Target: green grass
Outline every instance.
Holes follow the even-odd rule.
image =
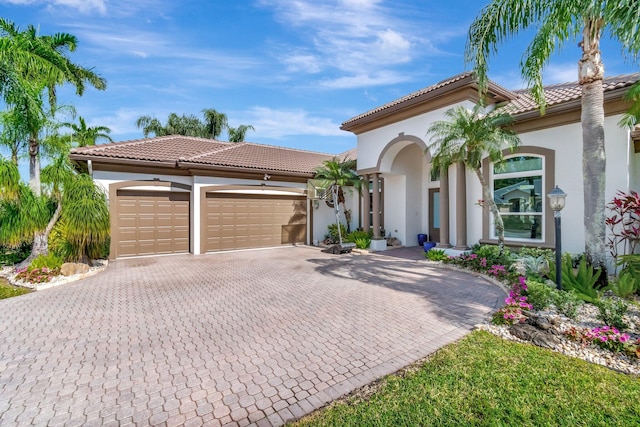
[[[31,291],[28,289],[19,287],[15,287],[9,284],[4,278],[0,277],[0,299],[3,299],[17,296],[25,294]]]
[[[383,380],[378,391],[365,399],[353,397],[333,405],[299,421],[295,426],[554,426],[640,426],[640,378],[617,373],[608,369],[530,345],[525,345],[504,340],[486,332],[475,331],[459,342],[441,349],[419,369],[402,376],[390,376]]]

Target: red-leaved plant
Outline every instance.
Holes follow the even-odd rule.
[[[611,214],[605,219],[605,223],[609,230],[607,242],[611,256],[616,260],[619,255],[630,254],[636,253],[640,239],[640,195],[635,191],[631,190],[628,192],[619,191],[611,202],[606,205]]]

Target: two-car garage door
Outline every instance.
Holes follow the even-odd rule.
[[[202,205],[201,216],[201,252],[267,247],[291,244],[304,244],[306,240],[306,196],[215,193],[207,193]],[[116,204],[112,251],[113,257],[126,257],[159,254],[188,253],[190,248],[190,192],[118,190]]]
[[[306,197],[302,196],[215,193],[207,193],[202,212],[203,228],[203,251],[213,251],[267,247],[298,243],[304,244],[306,240]]]

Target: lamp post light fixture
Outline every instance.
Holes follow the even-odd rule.
[[[554,211],[555,231],[555,241],[556,263],[556,282],[558,290],[562,290],[562,265],[561,242],[561,216],[560,211],[565,207],[565,199],[567,195],[556,185],[554,189],[547,195],[549,199],[551,209]]]

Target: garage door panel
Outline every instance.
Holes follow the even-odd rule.
[[[207,194],[202,217],[205,223],[202,227],[206,230],[205,245],[205,251],[212,251],[276,246],[285,244],[302,243],[306,242],[306,199],[302,197],[286,196],[288,197],[271,196],[215,194]]]
[[[175,253],[189,253],[189,193],[174,193],[120,190],[117,195],[117,212],[118,230],[116,246],[117,257]]]

